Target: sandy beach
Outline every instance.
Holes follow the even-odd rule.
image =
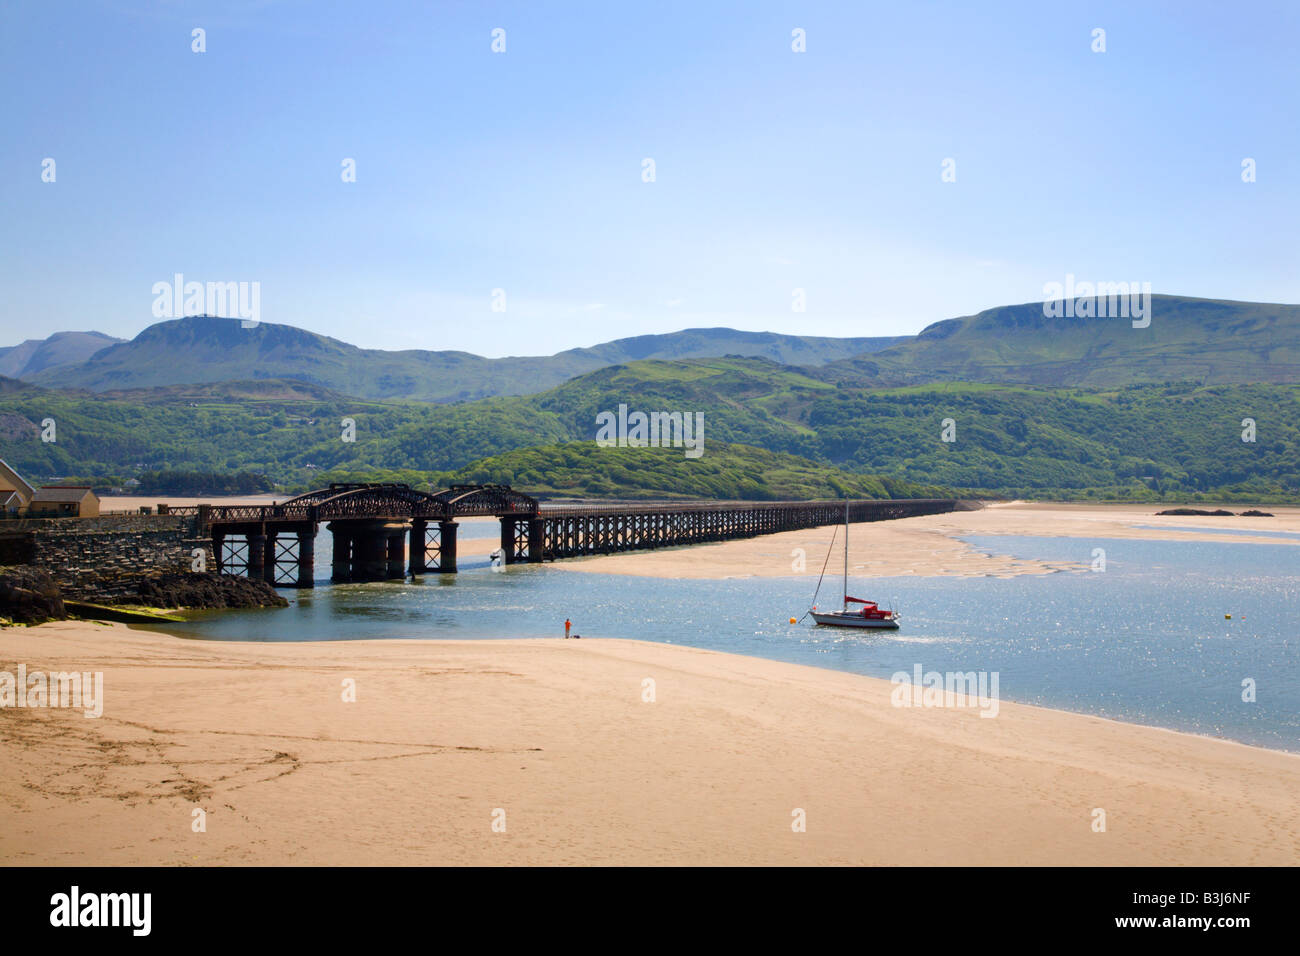
[[[197,641],[87,621],[0,630],[0,670],[103,672],[103,716],[62,708],[0,708],[0,864],[85,864],[821,864],[1300,865],[1300,755],[1002,701],[995,718],[981,717],[979,707],[897,708],[886,680],[683,647],[622,640],[376,641],[265,644]],[[1283,538],[1192,533],[1179,527],[1300,532],[1300,509],[1270,508],[1275,518],[1155,517],[1158,507],[1010,504],[975,511],[853,526],[852,573],[1007,575],[1083,568],[980,554],[958,539],[962,534],[1049,535],[1080,538],[1082,563],[1096,538],[1157,538],[1290,544]],[[823,528],[714,545],[559,562],[553,568],[683,578],[818,574],[833,532]],[[462,554],[487,554],[492,539],[462,539]],[[791,568],[798,547],[806,551],[802,572]],[[1105,811],[1105,833],[1093,830],[1098,809]],[[203,810],[206,832],[194,832],[196,810]],[[355,702],[342,699],[347,681],[355,684]],[[807,831],[791,829],[802,812]]]
[[[0,782],[0,861],[6,865],[137,864],[1294,864],[1300,863],[1300,756],[1079,715],[1005,703],[991,720],[974,708],[894,708],[888,681],[683,647],[614,640],[254,644],[189,641],[114,625],[69,622],[0,631],[0,669],[103,671],[105,708],[98,719],[67,709],[0,709],[0,750],[7,770]],[[1096,808],[1106,811],[1106,832],[1092,830]],[[193,832],[195,809],[206,812],[206,832]],[[791,829],[797,810],[805,813],[806,833]],[[348,679],[355,681],[356,701],[341,700]]]

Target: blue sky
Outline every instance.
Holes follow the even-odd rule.
[[[908,334],[936,320],[1042,297],[1044,284],[1065,279],[1151,282],[1155,292],[1264,301],[1300,302],[1300,57],[1300,4],[1163,3],[578,3],[50,2],[0,4],[0,345],[74,328],[130,337],[154,321],[152,285],[181,271],[190,281],[260,281],[262,321],[293,324],[372,348],[455,348],[487,355],[542,354],[630,335],[709,325],[825,336]],[[206,30],[206,53],[191,52],[192,28]],[[357,182],[341,182],[343,159],[356,159]],[[1256,160],[1257,182],[1242,183],[1241,161]],[[506,53],[492,53],[492,29],[506,30]],[[793,29],[806,30],[807,53],[791,51]],[[40,181],[44,158],[56,159],[56,182]],[[1106,53],[1092,52],[1094,28],[1106,29]],[[956,182],[941,181],[944,159],[955,159]],[[490,310],[496,288],[506,290],[506,312]],[[654,159],[656,182],[642,182],[643,159]],[[795,289],[805,289],[806,312],[791,309]]]

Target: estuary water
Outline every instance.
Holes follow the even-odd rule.
[[[312,592],[285,590],[290,608],[207,613],[160,629],[204,640],[309,641],[372,638],[478,639],[562,636],[566,616],[582,637],[630,638],[700,647],[887,678],[901,670],[998,672],[1000,698],[1209,735],[1300,752],[1300,547],[1222,542],[986,536],[965,539],[980,550],[1057,562],[1093,563],[1093,548],[1105,548],[1105,570],[1003,578],[905,577],[866,579],[850,576],[850,592],[899,608],[904,618],[901,631],[861,633],[787,623],[808,610],[817,573],[780,579],[672,580],[572,572],[559,565],[516,565],[495,572],[484,558],[461,559],[458,575],[430,575],[412,583],[322,585]],[[462,526],[461,539],[497,534],[494,522]],[[839,580],[831,575],[823,586],[820,605],[838,604]],[[317,545],[322,574],[328,576],[328,538]],[[1254,683],[1255,701],[1242,700],[1246,681]]]

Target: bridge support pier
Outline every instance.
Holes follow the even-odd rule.
[[[314,588],[314,551],[315,531],[297,531],[298,547],[297,588],[308,589]]]
[[[529,563],[542,563],[544,554],[544,523],[540,517],[528,518],[528,552],[527,559]]]
[[[335,582],[379,581],[405,578],[407,565],[406,542],[407,522],[379,520],[339,521],[330,522],[329,528],[334,538],[333,561],[331,579]],[[413,570],[423,565],[423,549],[412,546],[409,565]]]
[[[215,566],[214,572],[219,575],[223,573],[223,553],[225,538],[224,532],[214,530],[211,535],[213,553]]]
[[[427,519],[414,519],[410,529],[410,573],[414,575],[428,573],[457,573],[457,522],[449,520],[437,520],[436,545],[430,547]]]
[[[508,565],[515,563],[515,531],[516,519],[511,516],[503,516],[500,518],[501,524],[501,532],[500,547],[503,554],[503,562]]]
[[[247,537],[248,560],[247,575],[250,580],[265,580],[267,537],[265,533],[249,533]]]
[[[454,521],[440,521],[439,526],[441,543],[440,547],[439,564],[436,570],[442,573],[457,573],[457,533],[458,523]]]
[[[335,522],[329,526],[333,539],[333,546],[331,580],[337,584],[352,581],[352,557],[354,542],[353,536],[349,530]]]
[[[405,578],[404,564],[405,560],[404,546],[405,528],[393,529],[389,528],[386,535],[387,547],[387,567],[386,579]]]
[[[269,530],[265,536],[262,580],[274,587],[276,585],[277,569],[277,546],[279,534],[276,530]]]
[[[408,556],[408,572],[411,577],[420,576],[426,572],[426,545],[427,521],[423,519],[414,519],[409,529]]]
[[[353,580],[368,581],[384,580],[387,576],[387,537],[380,528],[359,529],[356,541],[352,571]]]

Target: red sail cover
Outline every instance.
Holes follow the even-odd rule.
[[[877,602],[860,599],[846,595],[845,600],[846,604],[850,602],[854,603],[858,603],[874,607],[878,606]]]

